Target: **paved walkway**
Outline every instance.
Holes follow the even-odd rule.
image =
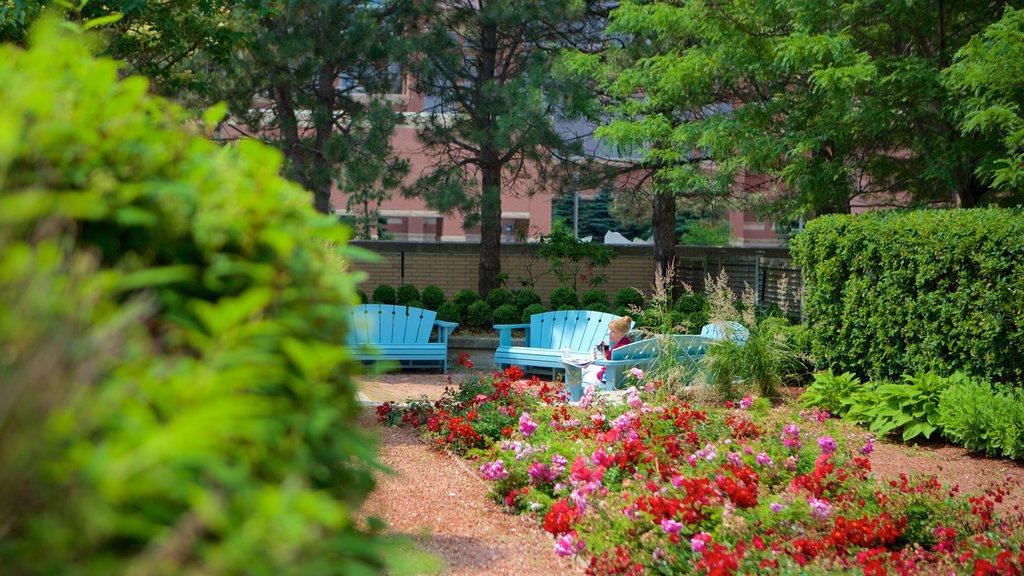
[[[438,370],[406,370],[400,373],[358,376],[356,379],[359,385],[359,398],[363,403],[375,404],[390,401],[401,401],[424,397],[429,400],[435,400],[441,397],[446,387],[455,386],[467,379],[489,374],[493,371],[479,370],[468,370],[460,367],[460,369],[450,369],[448,374],[443,374]]]

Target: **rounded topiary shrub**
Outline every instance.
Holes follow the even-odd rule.
[[[627,311],[631,309],[644,309],[645,296],[638,290],[628,286],[617,291],[615,297],[615,306],[617,310]]]
[[[576,309],[580,306],[577,294],[571,287],[566,286],[562,286],[553,290],[549,296],[549,301],[552,309],[557,310],[567,310]]]
[[[391,285],[385,284],[381,284],[375,288],[372,294],[373,303],[380,304],[390,304],[392,305],[397,303],[397,294],[395,289]]]
[[[458,305],[454,301],[449,301],[440,306],[437,311],[437,319],[443,321],[461,323],[463,322],[462,314]]]
[[[431,310],[437,311],[444,304],[446,300],[442,289],[435,285],[428,285],[424,287],[421,295],[421,299],[425,308]]]
[[[507,304],[511,304],[513,301],[513,296],[510,291],[504,288],[499,287],[493,289],[488,293],[486,301],[495,310],[501,306]]]
[[[481,299],[475,291],[467,289],[459,289],[454,295],[452,301],[459,306],[460,311],[463,315],[467,314],[470,306],[476,302],[481,301]]]
[[[529,306],[535,304],[542,304],[542,299],[535,291],[525,288],[515,292],[515,304],[520,311],[524,310]]]
[[[513,304],[504,304],[494,310],[492,319],[494,324],[512,324],[519,323],[520,319],[520,313],[517,307]]]
[[[685,293],[678,298],[674,307],[675,310],[684,314],[690,314],[698,312],[705,312],[708,308],[708,302],[705,294],[695,293]]]
[[[369,299],[366,293],[362,290],[357,290],[356,292],[360,304],[365,304],[369,302]]]
[[[610,307],[609,298],[606,292],[598,289],[592,289],[583,294],[582,301],[582,305],[584,309],[598,311],[607,312]]]
[[[492,322],[492,310],[489,304],[482,300],[478,300],[469,306],[466,317],[466,322],[468,326],[475,327],[491,326]]]
[[[420,292],[414,285],[404,284],[399,287],[396,293],[397,304],[408,306],[412,306],[413,301],[421,302]]]
[[[4,391],[17,384],[32,393],[5,395],[0,437],[1,566],[13,574],[378,574],[397,552],[350,520],[374,486],[371,440],[358,422],[362,413],[352,375],[360,370],[344,344],[358,275],[338,273],[338,257],[358,267],[358,253],[347,245],[346,230],[313,209],[309,192],[281,177],[282,153],[251,139],[220,147],[200,133],[196,116],[148,93],[144,78],[119,79],[119,64],[90,56],[82,35],[48,20],[33,32],[29,49],[0,45],[0,206],[0,349]],[[205,114],[203,124],[215,126],[221,114]]]
[[[523,311],[521,317],[522,322],[529,322],[532,315],[543,313],[548,311],[543,305],[538,303],[539,304],[532,304],[526,307]]]
[[[424,308],[424,306],[422,302],[418,300],[413,300],[411,301],[404,304],[404,305],[409,307],[416,308]]]

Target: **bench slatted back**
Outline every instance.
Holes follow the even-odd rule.
[[[618,317],[613,314],[581,310],[547,312],[533,315],[530,319],[530,342],[525,344],[530,347],[558,350],[566,348],[573,352],[588,352],[603,339],[607,341],[608,323]]]
[[[358,344],[368,343],[385,344],[419,344],[428,342],[436,317],[436,312],[419,308],[381,304],[362,304],[351,309],[352,323],[348,338],[349,343]]]
[[[611,350],[611,360],[626,360],[651,358],[661,354],[671,352],[675,354],[702,355],[710,340],[706,337],[695,335],[661,335],[651,338],[637,341],[631,344]]]

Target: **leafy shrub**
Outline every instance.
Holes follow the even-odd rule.
[[[444,304],[446,300],[442,289],[435,285],[427,285],[423,290],[421,297],[423,304],[426,309],[437,311]]]
[[[437,319],[443,321],[460,323],[464,322],[462,313],[459,306],[453,301],[448,301],[440,306],[437,311]]]
[[[478,300],[469,306],[467,311],[466,324],[472,327],[482,327],[491,325],[492,321],[492,310],[490,306],[486,301]]]
[[[860,398],[858,403],[850,407],[848,414],[850,418],[869,424],[871,431],[877,434],[882,435],[901,430],[904,442],[920,436],[928,438],[939,428],[938,405],[941,394],[950,384],[950,380],[929,371],[915,376],[907,375],[903,377],[904,383],[882,383]]]
[[[468,310],[471,305],[477,302],[481,301],[481,299],[475,291],[467,289],[459,289],[454,295],[452,301],[459,307],[460,313],[464,316],[468,314]]]
[[[512,324],[519,323],[520,317],[520,313],[517,307],[513,304],[503,304],[494,310],[493,315],[493,320],[494,324]]]
[[[1024,381],[1024,289],[1024,241],[1024,212],[1018,209],[957,209],[909,212],[879,211],[853,216],[833,215],[816,218],[792,241],[792,254],[805,280],[804,309],[812,335],[812,352],[817,361],[875,379],[893,378],[925,366],[947,375],[959,371],[1000,382]]]
[[[617,291],[615,297],[615,308],[623,310],[627,312],[631,309],[644,309],[645,299],[643,293],[636,289],[627,287]]]
[[[356,291],[358,299],[360,304],[365,304],[369,302],[369,300],[367,294],[362,290],[357,289]]]
[[[573,288],[566,286],[561,286],[553,290],[549,296],[551,308],[555,310],[570,309],[577,309],[579,306],[578,296]]]
[[[416,308],[424,308],[424,306],[422,302],[418,300],[414,300],[405,304],[405,306]]]
[[[842,417],[847,414],[852,406],[856,403],[857,395],[865,388],[860,379],[849,371],[837,376],[830,368],[828,371],[815,373],[813,383],[806,387],[805,391],[797,400],[805,407],[816,407],[824,409],[836,416]]]
[[[585,310],[597,310],[607,312],[610,308],[610,303],[608,295],[605,291],[597,289],[593,289],[585,292],[582,298],[582,305]]]
[[[524,288],[515,293],[515,304],[520,311],[524,310],[529,306],[533,304],[542,304],[542,298],[533,290]]]
[[[532,315],[543,313],[547,311],[547,310],[543,305],[538,303],[539,304],[532,304],[526,307],[523,311],[521,317],[522,322],[529,322]]]
[[[708,302],[706,296],[700,293],[685,293],[677,299],[674,307],[676,311],[686,314],[701,313],[707,313],[708,307]]]
[[[338,258],[351,262],[357,255],[346,245],[348,231],[310,208],[309,193],[281,178],[282,154],[252,140],[221,148],[199,134],[192,116],[147,92],[144,79],[120,79],[116,62],[91,58],[80,36],[47,21],[33,33],[30,50],[0,46],[0,120],[3,155],[0,183],[0,302],[0,387],[6,395],[0,436],[0,513],[4,523],[0,564],[19,574],[348,574],[381,572],[390,553],[370,534],[349,521],[373,485],[372,445],[361,429],[352,375],[357,369],[343,344],[360,274],[339,274]]]
[[[503,305],[512,304],[514,300],[512,293],[508,290],[504,288],[499,287],[493,289],[488,293],[486,301],[490,305],[492,309],[496,309]]]
[[[396,295],[397,304],[408,306],[412,306],[412,301],[421,301],[420,292],[414,285],[404,284],[398,288]]]
[[[1024,392],[1018,389],[999,387],[978,379],[953,376],[955,380],[940,396],[938,422],[945,437],[966,448],[982,452],[986,454],[1020,460],[1024,459]]]
[[[385,284],[381,284],[375,288],[372,294],[373,303],[382,304],[387,304],[392,305],[397,304],[397,294],[395,289],[391,285]]]

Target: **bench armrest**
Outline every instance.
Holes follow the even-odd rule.
[[[525,341],[529,343],[529,336],[530,324],[526,323],[527,324],[496,324],[492,327],[499,332],[499,347],[504,347],[511,346],[512,330],[515,329],[526,329]]]
[[[458,327],[459,324],[454,322],[435,320],[434,323],[438,328],[438,336],[439,342],[448,342],[448,337],[454,329]]]

